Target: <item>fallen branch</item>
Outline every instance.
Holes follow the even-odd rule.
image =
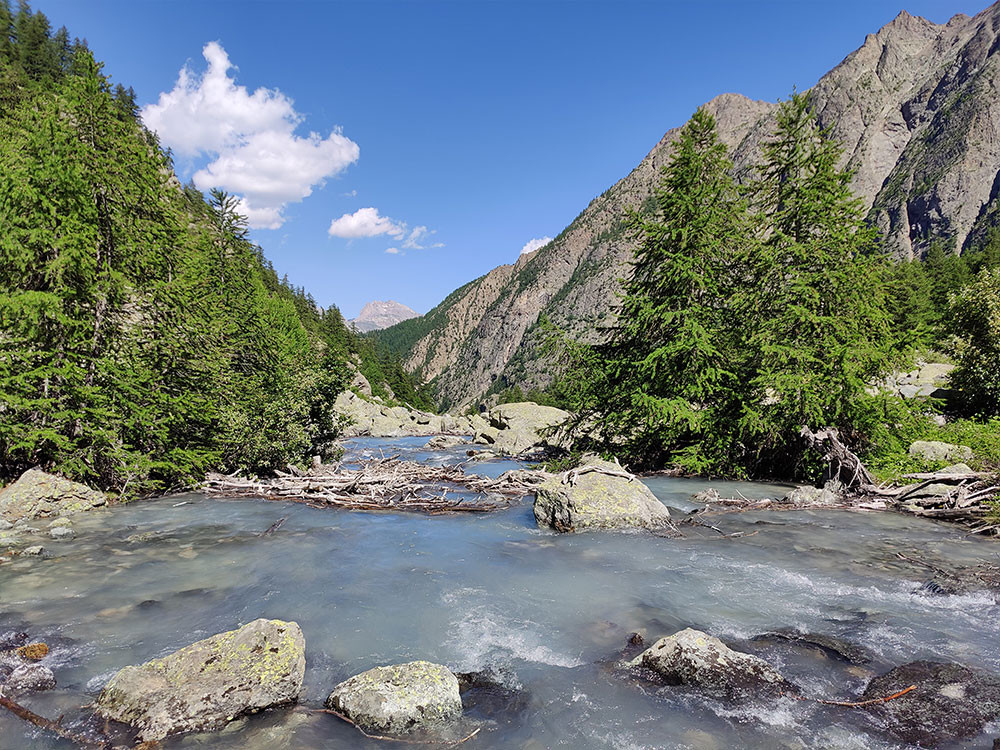
[[[907,694],[916,689],[917,685],[912,685],[891,695],[878,698],[855,702],[847,701],[839,701],[815,698],[787,693],[781,694],[800,701],[810,701],[826,705],[856,708],[885,703]]]
[[[819,699],[814,699],[818,702],[825,705],[831,705],[855,708],[885,703],[900,697],[916,689],[917,685],[912,685],[900,691],[888,696],[857,702],[838,701]]]
[[[321,466],[302,476],[282,475],[266,480],[210,474],[202,487],[208,494],[220,497],[252,497],[299,502],[315,507],[335,507],[356,510],[388,510],[433,514],[457,512],[487,512],[507,507],[512,500],[531,493],[542,476],[540,472],[512,471],[495,478],[466,473],[462,465],[431,466],[390,457],[371,460],[354,469]]]
[[[66,729],[62,726],[60,721],[53,721],[34,713],[29,709],[15,702],[0,692],[0,706],[4,707],[20,718],[42,729],[53,733],[61,738],[81,746],[106,749],[112,746],[107,740],[96,740],[77,734]]]

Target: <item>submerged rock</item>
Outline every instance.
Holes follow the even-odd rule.
[[[510,723],[520,718],[529,706],[529,695],[510,673],[490,670],[456,674],[464,710],[472,715],[495,721]]]
[[[426,447],[437,450],[455,447],[466,444],[466,440],[460,436],[441,435],[432,438],[427,442]]]
[[[755,656],[730,649],[718,639],[703,632],[688,628],[658,641],[631,662],[631,666],[647,668],[656,673],[669,684],[694,686],[716,697],[728,699],[746,698],[764,695],[774,696],[787,691],[795,692],[795,687],[767,662]]]
[[[828,656],[851,664],[860,665],[871,663],[872,658],[869,652],[862,647],[838,637],[817,633],[803,632],[790,628],[784,628],[754,636],[753,641],[782,641],[819,651]]]
[[[926,747],[937,747],[979,734],[987,723],[1000,716],[1000,677],[952,663],[916,661],[895,668],[871,681],[859,700],[874,700],[891,696],[913,685],[915,689],[897,698],[869,706],[865,709],[876,716],[892,736],[906,743]]]
[[[30,519],[70,515],[106,505],[108,500],[107,496],[82,484],[49,474],[36,469],[29,469],[17,480],[0,491],[0,517],[11,523]]]
[[[416,661],[405,664],[377,667],[357,675],[336,686],[325,703],[328,707],[342,714],[365,730],[400,734],[416,728],[423,728],[455,720],[463,714],[458,678],[447,667],[424,661]]]
[[[562,532],[577,532],[597,529],[658,528],[669,524],[670,512],[641,481],[625,472],[619,465],[591,457],[585,457],[580,467],[565,474],[549,478],[537,487],[534,505],[534,515],[538,524]]]
[[[47,667],[36,664],[26,664],[14,668],[4,683],[4,688],[12,691],[35,692],[52,689],[57,685],[53,672]]]
[[[158,740],[177,733],[217,729],[240,715],[296,700],[301,692],[305,668],[304,639],[297,623],[277,620],[258,619],[236,630],[216,635],[139,666],[124,667],[110,680],[96,701],[99,715],[133,726],[139,730],[139,738],[144,741]]]

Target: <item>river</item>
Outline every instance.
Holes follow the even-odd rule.
[[[1000,546],[956,528],[902,515],[824,511],[738,513],[715,516],[712,523],[735,538],[696,528],[677,540],[638,532],[559,535],[536,527],[528,500],[498,513],[433,516],[337,511],[262,500],[216,500],[195,493],[144,501],[74,518],[75,540],[45,542],[50,558],[16,560],[0,567],[0,631],[23,630],[54,648],[47,661],[60,686],[23,701],[44,716],[64,715],[71,726],[113,672],[261,617],[295,620],[306,634],[307,670],[302,705],[318,708],[337,682],[376,665],[428,658],[459,671],[495,669],[525,694],[524,711],[497,715],[465,748],[547,748],[901,748],[877,737],[860,711],[795,701],[741,708],[718,704],[690,690],[633,684],[608,666],[633,630],[652,640],[685,627],[700,628],[772,661],[809,696],[851,699],[873,674],[917,658],[951,660],[1000,672],[1000,611],[990,594],[943,596],[918,592],[922,579],[895,554],[927,554],[960,563],[997,562]],[[236,721],[223,731],[168,740],[163,748],[383,748],[333,716],[284,708]],[[843,638],[871,652],[871,664],[851,665],[817,651],[780,642],[748,640],[762,632],[789,627]],[[776,496],[786,487],[653,477],[647,484],[665,504],[682,512],[696,506],[690,495],[708,486],[757,497]],[[423,438],[349,440],[348,458],[384,452],[436,463],[465,460],[463,448],[427,453]],[[3,712],[0,716],[1,749],[70,747]],[[491,476],[518,465],[507,460],[472,465]],[[955,747],[992,747],[991,733]],[[282,516],[288,520],[272,535],[259,534]]]

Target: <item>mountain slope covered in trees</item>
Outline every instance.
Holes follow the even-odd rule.
[[[997,3],[972,18],[960,15],[941,25],[902,13],[822,78],[809,93],[819,121],[844,148],[840,166],[854,170],[850,188],[860,197],[869,222],[881,231],[885,251],[905,259],[937,254],[945,258],[987,245],[1000,211],[1000,140],[996,123],[1000,121],[1000,7]],[[551,383],[551,363],[542,352],[544,334],[540,321],[547,320],[582,341],[596,342],[613,322],[622,277],[627,275],[636,240],[627,230],[625,215],[630,208],[649,213],[660,171],[670,157],[680,128],[668,131],[635,170],[597,198],[549,245],[456,291],[417,324],[407,321],[377,335],[406,357],[407,368],[432,381],[438,398],[448,407],[470,404],[485,394],[500,393],[515,386],[526,391]],[[724,93],[704,106],[717,122],[720,139],[728,147],[738,181],[745,181],[761,158],[761,145],[773,128],[778,105]]]
[[[46,18],[22,3],[16,12],[0,0],[0,227],[0,441],[0,481],[37,466],[126,494],[158,491],[199,481],[208,469],[257,471],[329,451],[340,426],[332,404],[359,368],[377,390],[390,381],[398,394],[414,385],[395,360],[351,333],[336,307],[321,310],[307,293],[282,281],[249,238],[235,198],[216,191],[208,198],[175,178],[170,159],[140,120],[131,90],[110,82],[84,42],[71,41],[65,27],[53,33]]]

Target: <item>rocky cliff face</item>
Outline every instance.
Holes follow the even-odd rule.
[[[942,25],[901,13],[819,81],[812,91],[818,119],[845,145],[844,162],[855,170],[853,186],[899,257],[923,256],[933,241],[943,241],[958,252],[1000,218],[1000,75],[1000,2],[972,18],[959,15]],[[541,315],[582,340],[595,340],[614,318],[620,278],[628,274],[632,248],[622,217],[627,208],[648,209],[660,170],[668,161],[677,128],[670,130],[631,173],[594,200],[554,241],[510,266],[502,266],[457,291],[425,317],[428,324],[390,332],[397,350],[408,351],[407,367],[432,381],[446,406],[463,406],[514,383],[526,388],[547,384],[551,378],[550,363],[539,354]],[[753,101],[736,94],[722,94],[704,106],[716,117],[721,138],[729,146],[738,174],[746,174],[758,160],[761,144],[771,131],[777,103]]]
[[[365,304],[357,317],[347,322],[352,325],[360,332],[368,332],[386,328],[406,320],[418,317],[418,313],[407,306],[397,302],[391,300],[387,301],[373,301]]]

